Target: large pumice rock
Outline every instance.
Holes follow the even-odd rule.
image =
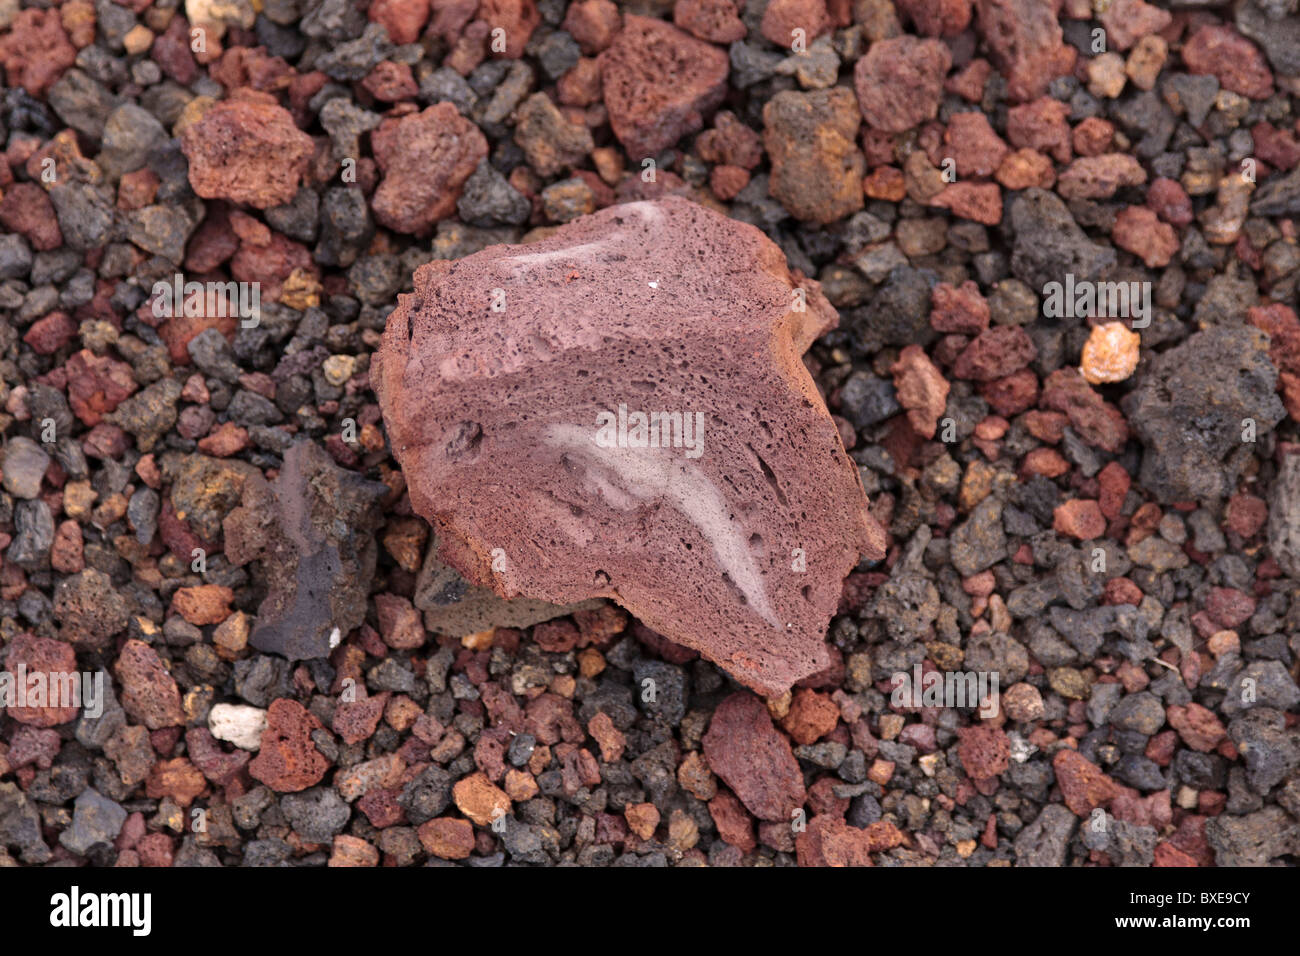
[[[845,576],[863,556],[884,557],[884,532],[870,515],[860,480],[801,356],[838,318],[815,282],[791,275],[779,248],[757,230],[678,197],[613,207],[560,228],[546,239],[526,246],[493,246],[457,262],[434,261],[415,271],[415,294],[400,297],[371,371],[393,449],[403,467],[413,508],[431,521],[442,540],[439,556],[471,581],[508,598],[521,596],[562,604],[607,596],[669,639],[700,651],[743,683],[763,693],[778,693],[830,664],[824,639]]]

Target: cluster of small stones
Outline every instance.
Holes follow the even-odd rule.
[[[752,0],[372,0],[67,0],[55,7],[0,0],[0,435],[0,660],[6,670],[102,673],[102,714],[67,706],[9,706],[0,718],[0,864],[401,866],[448,862],[476,865],[1261,865],[1300,855],[1300,457],[1300,322],[1295,313],[1300,272],[1300,20],[1296,0],[1151,5],[1141,0]],[[807,355],[888,538],[888,557],[852,572],[828,634],[832,667],[767,701],[607,604],[541,623],[467,634],[438,632],[421,589],[430,537],[387,446],[368,372],[388,313],[418,264],[528,239],[607,205],[673,194],[761,227],[840,310],[841,324]],[[159,314],[151,290],[180,272],[189,280],[259,284],[258,316]],[[892,700],[895,675],[928,672],[998,675],[997,713]],[[1151,291],[1145,316],[1045,315],[1051,283],[1129,282]]]

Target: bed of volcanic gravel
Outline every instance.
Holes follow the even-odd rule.
[[[1212,866],[1293,863],[1300,857],[1300,318],[1300,9],[1296,0],[750,0],[203,0],[0,0],[0,455],[0,661],[6,674],[102,674],[97,701],[5,699],[0,722],[0,864],[125,866],[716,865]],[[887,557],[853,569],[827,634],[832,666],[768,700],[607,602],[524,628],[438,633],[447,580],[429,575],[430,526],[414,512],[368,377],[388,317],[419,264],[528,240],[613,204],[680,195],[763,230],[838,309],[840,320],[805,356],[887,537]],[[157,305],[176,276],[258,292],[261,312]],[[988,711],[894,691],[927,673],[993,680]],[[344,621],[326,658],[271,652],[258,633],[274,618],[282,636]],[[304,566],[312,600],[288,598]]]

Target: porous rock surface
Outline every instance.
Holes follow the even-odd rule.
[[[778,693],[829,664],[824,632],[839,600],[842,580],[863,555],[883,557],[884,535],[869,513],[860,480],[800,356],[837,318],[816,284],[790,273],[778,248],[758,232],[682,199],[671,198],[612,207],[526,247],[494,246],[460,261],[424,265],[389,320],[372,375],[393,449],[403,466],[413,507],[444,536],[440,556],[474,583],[501,593],[563,603],[611,597],[665,637],[699,651],[755,690]],[[681,412],[686,421],[704,420],[695,453],[688,447],[633,448],[613,434],[613,448],[597,444],[599,414],[629,412]]]

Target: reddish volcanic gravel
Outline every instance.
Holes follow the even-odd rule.
[[[1112,0],[262,0],[0,1],[0,866],[833,866],[1264,867],[1300,858],[1300,11],[1295,0]]]

